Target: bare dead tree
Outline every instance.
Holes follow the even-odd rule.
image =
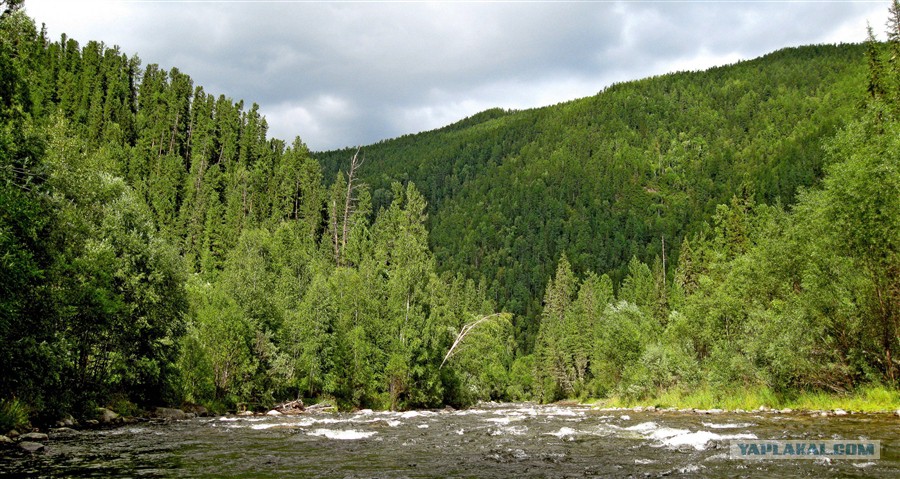
[[[364,162],[364,157],[360,157],[360,152],[361,148],[358,148],[352,159],[348,175],[347,191],[345,203],[343,222],[343,228],[341,246],[343,250],[346,245],[349,227],[349,219],[355,211],[355,197],[353,193],[359,186],[356,181],[357,170],[361,167]]]
[[[337,202],[337,198],[332,198],[332,216],[331,220],[332,238],[334,246],[335,260],[338,266],[342,265],[342,253],[346,245],[349,234],[350,224],[350,220],[355,212],[357,199],[355,193],[360,186],[357,176],[357,172],[364,162],[364,157],[360,156],[361,150],[359,146],[351,159],[350,167],[348,171],[346,192],[344,198],[342,221],[340,228],[338,227]]]
[[[487,321],[487,320],[505,315],[507,313],[495,313],[490,315],[484,316],[471,323],[464,325],[461,329],[450,349],[448,351],[439,367],[440,370],[446,362],[450,359],[457,350],[458,347],[469,333],[477,326]]]

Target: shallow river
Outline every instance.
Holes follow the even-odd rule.
[[[695,413],[606,411],[582,407],[539,406],[526,404],[499,404],[458,411],[366,412],[273,417],[234,417],[204,418],[168,423],[149,423],[75,434],[52,434],[44,452],[29,454],[16,449],[0,451],[0,475],[71,477],[393,477],[650,477],[669,476],[722,477],[900,477],[900,418],[888,415],[853,415],[823,418],[802,414],[777,415],[766,413],[700,415]],[[849,460],[845,459],[744,460],[729,456],[730,443],[755,439],[820,441],[831,440],[881,440],[880,459]]]

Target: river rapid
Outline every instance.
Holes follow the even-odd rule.
[[[900,417],[884,414],[819,417],[808,414],[740,413],[700,414],[694,412],[601,410],[588,407],[522,404],[485,404],[465,410],[391,412],[317,413],[294,416],[217,417],[123,426],[115,429],[50,434],[45,451],[32,454],[14,448],[0,451],[0,475],[39,477],[311,477],[357,478],[532,477],[900,477]],[[748,460],[729,456],[731,442],[757,439],[822,441],[831,440],[879,440],[881,459],[834,459]]]

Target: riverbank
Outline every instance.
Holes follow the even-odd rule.
[[[879,386],[867,386],[851,392],[841,394],[820,392],[805,392],[777,393],[765,388],[730,391],[719,391],[708,388],[704,388],[687,391],[682,389],[671,389],[649,398],[634,399],[617,396],[607,398],[587,400],[584,404],[604,408],[620,408],[651,407],[659,409],[742,411],[762,410],[778,410],[828,412],[838,411],[872,413],[900,413],[900,391]]]

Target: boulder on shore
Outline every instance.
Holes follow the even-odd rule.
[[[197,417],[205,417],[209,416],[209,411],[204,406],[193,404],[186,404],[181,408],[187,414],[193,413]]]
[[[0,435],[0,445],[6,445],[13,444],[13,442],[9,437],[2,435]]]
[[[158,407],[153,411],[153,416],[159,418],[170,420],[180,420],[187,419],[188,417],[185,412],[180,409],[170,408]]]
[[[97,420],[102,424],[107,424],[111,423],[116,420],[119,416],[118,414],[109,409],[100,407],[101,408],[97,408]]]
[[[72,427],[76,425],[76,422],[74,418],[70,415],[67,416],[61,419],[56,422],[56,426],[60,428],[68,427]]]

